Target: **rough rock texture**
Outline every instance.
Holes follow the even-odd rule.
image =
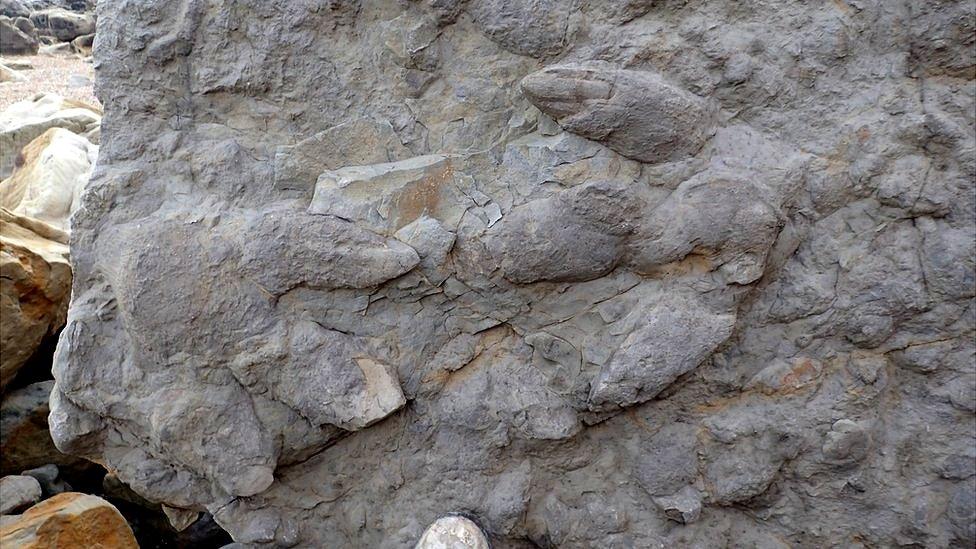
[[[3,546],[27,549],[38,549],[80,547],[131,549],[139,548],[130,528],[118,510],[106,501],[96,496],[72,492],[59,494],[28,509],[14,521],[6,522],[0,529],[0,542]]]
[[[435,518],[456,513],[476,519],[497,547],[689,547],[972,546],[976,426],[974,181],[976,176],[974,23],[968,1],[707,2],[630,0],[190,1],[155,3],[101,2],[95,48],[99,98],[106,107],[99,164],[72,222],[74,284],[70,314],[56,354],[50,428],[60,449],[102,461],[142,496],[165,503],[177,517],[206,509],[238,542],[249,546],[412,547]]]
[[[0,208],[0,350],[0,391],[7,385],[40,345],[45,336],[54,335],[65,323],[72,282],[72,274],[68,256],[68,237],[66,233],[41,221],[16,215],[4,208]]]

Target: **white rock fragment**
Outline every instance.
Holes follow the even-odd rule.
[[[458,516],[447,516],[439,519],[429,526],[415,546],[415,549],[489,549],[488,541],[481,529],[472,521],[464,517]]]

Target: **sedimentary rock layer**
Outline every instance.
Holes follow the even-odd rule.
[[[411,547],[435,518],[455,512],[480,524],[496,547],[820,546],[973,545],[976,410],[974,232],[974,27],[965,1],[765,2],[422,0],[181,2],[99,2],[97,44],[98,95],[105,106],[99,163],[72,223],[71,255],[75,273],[70,313],[57,353],[50,425],[59,448],[104,462],[139,493],[179,513],[207,510],[238,541],[252,546]]]

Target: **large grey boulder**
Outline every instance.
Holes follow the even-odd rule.
[[[73,299],[55,358],[50,427],[59,449],[100,461],[143,497],[166,505],[180,526],[203,510],[246,547],[414,547],[439,517],[469,517],[497,547],[712,547],[949,546],[971,544],[973,469],[965,466],[976,432],[976,191],[976,85],[965,50],[973,44],[964,1],[742,2],[403,0],[245,1],[232,2],[101,2],[96,39],[97,92],[105,108],[98,164],[72,220]]]

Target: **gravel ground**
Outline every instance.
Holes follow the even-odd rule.
[[[93,94],[94,71],[91,63],[77,56],[64,56],[36,55],[32,56],[14,56],[0,59],[0,63],[7,65],[28,62],[33,65],[33,69],[17,71],[28,79],[23,82],[0,82],[0,111],[5,110],[11,103],[29,99],[39,93],[52,92],[100,107],[100,104]]]

